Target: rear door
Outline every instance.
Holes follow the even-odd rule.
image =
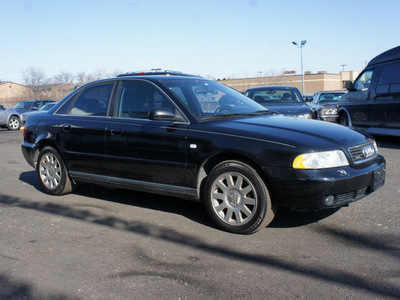
[[[57,144],[60,149],[68,168],[71,173],[76,172],[94,174],[103,174],[104,170],[105,156],[105,131],[107,120],[107,112],[115,81],[107,81],[88,86],[77,94],[56,113],[59,117],[54,124]]]

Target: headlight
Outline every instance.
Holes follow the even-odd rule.
[[[321,110],[321,114],[324,115],[337,115],[338,112],[336,107],[330,107],[326,108],[322,108]]]
[[[343,151],[335,150],[336,151],[331,151],[310,153],[302,154],[296,157],[293,163],[293,168],[298,169],[319,169],[339,167],[345,166],[349,165],[348,161]]]
[[[305,113],[307,114],[301,114],[296,116],[296,117],[306,119],[312,119],[312,117],[310,113]]]

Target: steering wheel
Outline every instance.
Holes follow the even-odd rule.
[[[231,114],[232,112],[232,108],[229,106],[221,106],[215,111],[214,115],[218,115]]]

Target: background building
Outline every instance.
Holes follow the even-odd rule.
[[[29,97],[33,95],[33,93],[31,89],[23,85],[15,83],[8,81],[0,81],[0,104],[4,105],[6,108],[10,108],[15,104],[22,100],[28,99]]]
[[[346,71],[339,74],[329,74],[325,72],[318,72],[314,74],[310,72],[305,72],[304,77],[305,95],[311,95],[318,91],[337,90],[342,90],[346,81],[354,81],[359,74],[359,72],[351,71]],[[256,77],[252,78],[224,79],[218,81],[241,92],[245,91],[249,88],[261,86],[282,85],[295,86],[302,92],[302,78],[301,74],[289,74],[292,72],[288,72],[280,76]]]

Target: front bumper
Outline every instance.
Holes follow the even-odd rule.
[[[318,209],[339,207],[358,200],[372,193],[384,185],[386,170],[386,163],[384,157],[379,155],[374,163],[367,167],[360,169],[356,169],[349,166],[345,167],[320,170],[298,170],[290,168],[263,168],[269,179],[270,185],[272,189],[273,195],[278,205],[293,208],[311,208]]]
[[[320,115],[320,119],[324,121],[332,122],[333,123],[337,123],[338,121],[338,115]]]

